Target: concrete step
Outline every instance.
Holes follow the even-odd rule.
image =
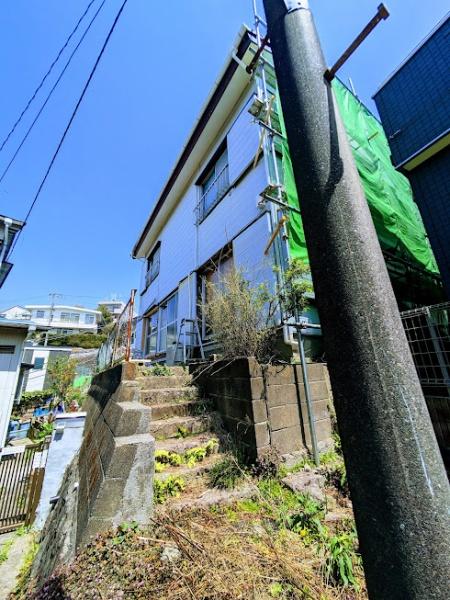
[[[185,435],[198,434],[207,431],[211,429],[215,419],[215,413],[210,413],[203,416],[172,417],[167,419],[152,422],[150,425],[150,433],[157,439],[174,438],[180,435],[181,430]]]
[[[146,390],[166,388],[170,388],[183,387],[189,384],[191,380],[191,376],[188,374],[182,374],[184,375],[161,376],[147,376],[139,377],[136,379],[142,389]]]
[[[179,454],[183,454],[188,450],[195,447],[205,446],[208,441],[213,440],[217,441],[220,446],[220,441],[218,436],[211,432],[207,431],[198,435],[194,435],[184,438],[173,438],[158,440],[156,440],[155,447],[156,450],[166,450],[171,452],[175,452]]]
[[[197,388],[193,387],[189,387],[179,388],[176,387],[172,388],[164,388],[144,390],[146,389],[140,390],[140,400],[145,405],[151,406],[159,404],[165,404],[175,402],[180,402],[198,399],[199,394]]]
[[[154,474],[154,479],[164,480],[171,476],[180,477],[187,483],[209,471],[215,463],[216,464],[220,459],[221,455],[216,453],[207,457],[201,462],[199,462],[190,467],[186,465],[176,467],[174,466],[167,466],[165,470],[159,473]]]
[[[181,366],[173,366],[169,367],[171,374],[171,375],[178,376],[189,375],[188,370]],[[158,377],[160,376],[155,376],[152,371],[152,367],[141,367],[141,371],[140,376],[143,377]]]
[[[209,405],[201,400],[188,400],[188,401],[164,403],[153,405],[151,408],[151,416],[153,421],[164,419],[177,416],[200,416],[208,411]]]

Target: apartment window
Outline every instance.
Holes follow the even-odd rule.
[[[94,315],[86,314],[85,317],[85,324],[94,324],[95,320],[95,316]]]
[[[15,346],[13,345],[0,345],[0,354],[14,354],[15,350]]]
[[[201,332],[203,340],[211,337],[211,330],[207,323],[204,311],[204,307],[210,299],[214,288],[222,285],[227,274],[233,269],[234,261],[233,262],[232,248],[228,247],[222,251],[219,255],[212,258],[199,273],[199,287],[198,291],[199,297],[199,315],[201,322]]]
[[[60,319],[63,322],[78,323],[80,319],[80,315],[79,313],[61,312]]]
[[[44,365],[45,359],[44,357],[37,357],[39,358],[35,358],[34,362],[33,369],[43,369]]]
[[[177,294],[173,294],[160,308],[159,331],[159,337],[158,352],[166,352],[172,345],[176,344],[177,338]]]
[[[158,276],[160,268],[160,248],[161,246],[159,241],[157,245],[154,249],[150,255],[147,260],[146,286],[147,288],[153,280]]]
[[[204,218],[217,204],[223,197],[229,188],[228,152],[226,146],[221,147],[218,154],[213,159],[213,164],[208,166],[206,173],[202,176],[199,182],[200,186],[200,194],[201,194],[199,206],[200,210],[199,215],[200,220]]]
[[[146,328],[145,333],[144,352],[145,356],[147,356],[157,353],[158,327],[158,310],[157,310],[150,315],[146,318]]]
[[[44,318],[45,316],[45,311],[43,310],[37,310],[35,314],[36,316],[36,318]]]

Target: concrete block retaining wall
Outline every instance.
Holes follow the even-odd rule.
[[[261,456],[272,446],[282,455],[305,451],[310,448],[310,435],[301,365],[261,365],[253,358],[244,358],[230,362],[222,361],[213,364],[211,368],[199,375],[197,381],[204,395],[213,400],[227,430],[251,459]],[[312,394],[315,425],[319,446],[323,448],[330,446],[332,430],[329,407],[331,397],[325,363],[308,364],[309,381]]]
[[[150,434],[151,409],[139,403],[139,386],[134,380],[134,365],[125,363],[107,370],[94,377],[86,405],[87,416],[83,440],[79,456],[79,484],[77,522],[77,545],[87,540],[98,532],[131,520],[148,524],[152,510],[154,459],[154,439]]]

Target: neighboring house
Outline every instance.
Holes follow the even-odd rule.
[[[11,414],[14,402],[20,394],[21,386],[24,371],[31,367],[29,364],[25,364],[23,357],[24,344],[29,332],[35,329],[35,325],[31,321],[19,320],[16,321],[12,320],[0,319],[0,448],[5,444]]]
[[[0,311],[0,318],[10,319],[15,320],[31,320],[31,312],[23,306],[14,306]]]
[[[391,146],[393,164],[407,176],[410,182],[433,248],[447,294],[450,299],[450,128],[449,59],[450,15],[448,14],[387,79],[375,94],[374,98]]]
[[[101,315],[100,311],[79,306],[57,305],[26,305],[25,308],[30,311],[33,322],[40,326],[45,326],[49,328],[52,333],[58,333],[62,335],[80,333],[97,333],[99,323],[101,319]]]
[[[48,367],[50,363],[59,358],[67,356],[69,358],[73,348],[54,347],[48,346],[34,346],[26,343],[23,354],[23,362],[31,366],[24,375],[21,387],[21,392],[38,391],[50,388],[50,379],[48,373]]]
[[[0,289],[10,272],[13,265],[7,261],[12,245],[17,234],[22,228],[24,224],[23,222],[1,215],[0,216]]]
[[[112,300],[108,300],[102,301],[98,303],[98,308],[103,307],[107,309],[112,316],[115,321],[116,321],[123,311],[125,307],[125,302],[115,299]]]
[[[265,151],[260,151],[260,129],[253,116],[258,111],[257,84],[244,67],[251,62],[256,49],[253,36],[246,28],[242,28],[232,52],[209,97],[132,251],[132,257],[142,260],[143,266],[138,299],[139,309],[134,346],[136,354],[169,363],[173,362],[183,319],[196,320],[206,349],[211,351],[210,335],[203,316],[202,306],[207,300],[208,282],[215,282],[233,266],[243,271],[245,277],[254,285],[264,281],[274,290],[277,276],[273,267],[285,266],[290,251],[281,241],[267,248],[279,217],[272,201],[265,201],[273,188],[274,180]],[[287,346],[295,347],[294,330],[285,326],[282,333]],[[306,316],[313,323],[319,322],[316,310],[313,306]],[[273,72],[268,81],[273,95],[277,87]],[[277,147],[276,164],[282,170],[282,159]],[[313,336],[318,331],[310,328],[305,333]],[[193,324],[189,323],[186,329],[192,333]],[[192,344],[198,341],[191,335]]]

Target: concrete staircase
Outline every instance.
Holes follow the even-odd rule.
[[[164,450],[182,455],[192,448],[204,447],[211,440],[217,440],[216,449],[214,453],[192,466],[185,465],[175,466],[168,465],[162,473],[155,473],[155,478],[163,480],[172,475],[179,476],[187,483],[206,472],[219,458],[219,437],[213,432],[218,418],[209,401],[199,397],[198,389],[191,384],[191,376],[181,367],[170,367],[170,375],[153,375],[151,369],[146,370],[141,368],[141,374],[136,377],[140,390],[140,401],[151,408],[151,417],[150,432],[156,439],[156,450]]]

